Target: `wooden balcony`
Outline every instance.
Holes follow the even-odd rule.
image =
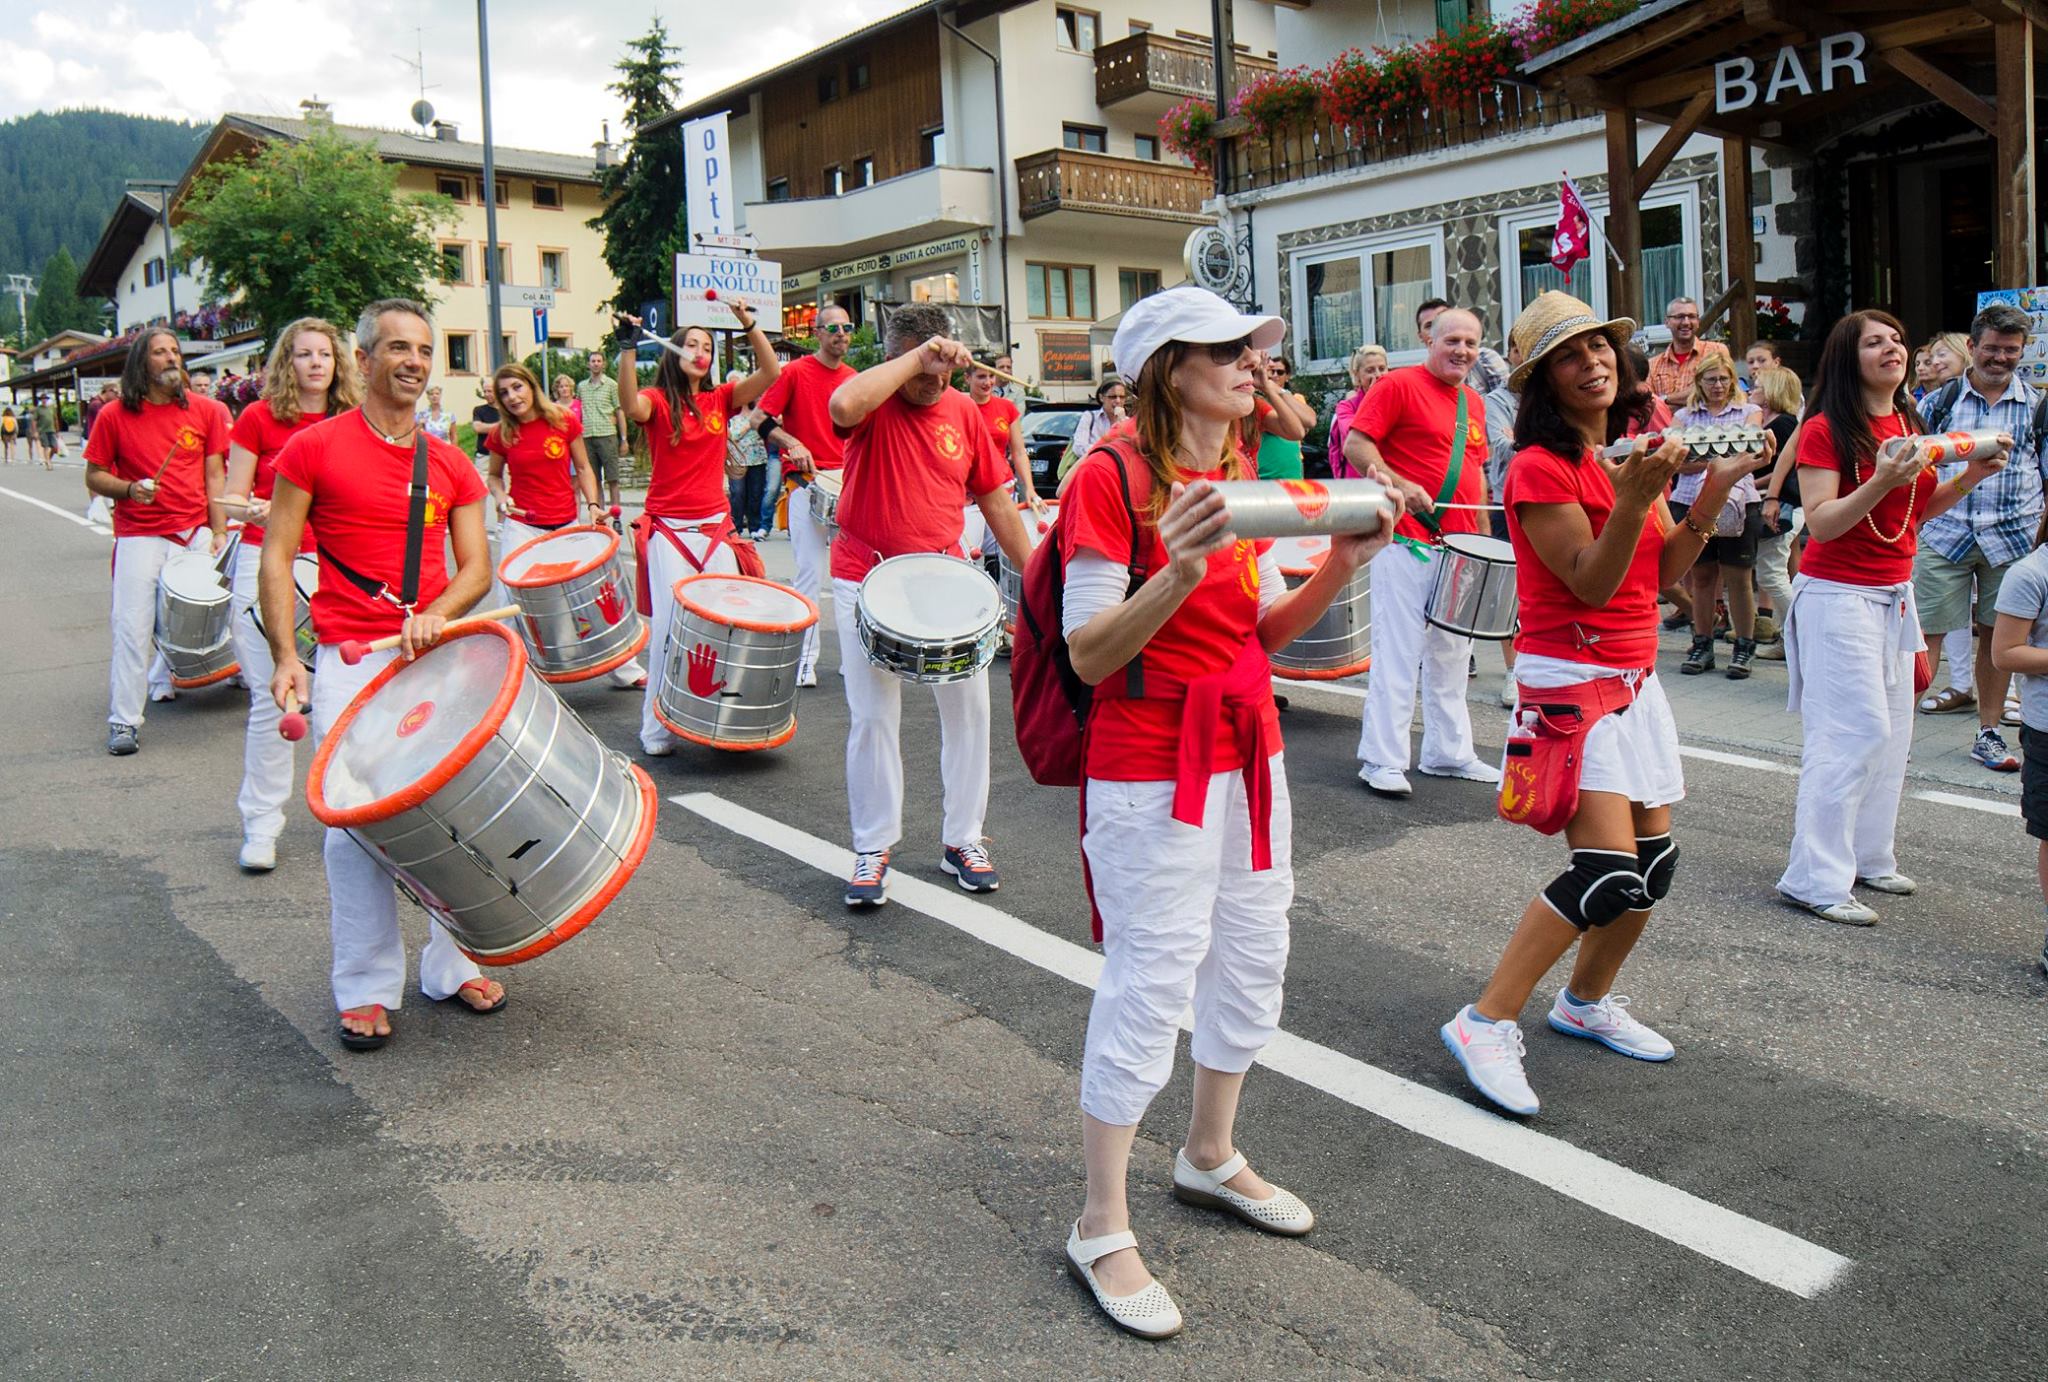
[[[1458,107],[1438,110],[1419,105],[1366,131],[1337,126],[1320,113],[1294,126],[1266,136],[1249,133],[1233,134],[1219,141],[1219,156],[1224,162],[1226,188],[1233,194],[1402,158],[1459,149],[1516,134],[1597,116],[1597,109],[1576,105],[1557,92],[1514,83],[1502,83]]]
[[[1026,220],[1065,210],[1195,224],[1208,222],[1201,203],[1213,192],[1212,176],[1191,167],[1057,148],[1016,159],[1020,217]]]
[[[1096,50],[1096,105],[1103,107],[1144,98],[1160,112],[1188,97],[1215,98],[1215,71],[1212,49],[1204,43],[1147,32],[1099,46]],[[1257,72],[1273,72],[1274,62],[1239,53],[1236,64],[1241,77]]]

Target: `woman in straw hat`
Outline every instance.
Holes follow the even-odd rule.
[[[1577,941],[1582,941],[1570,978],[1547,1014],[1550,1027],[1644,1061],[1670,1060],[1672,1044],[1627,1012],[1628,999],[1612,992],[1619,971],[1672,880],[1678,852],[1670,837],[1671,805],[1685,795],[1675,724],[1654,668],[1658,647],[1657,593],[1691,567],[1713,529],[1674,522],[1663,498],[1687,453],[1678,441],[1640,442],[1616,465],[1601,450],[1643,426],[1652,400],[1625,352],[1633,321],[1603,321],[1575,297],[1551,290],[1525,309],[1511,333],[1524,358],[1508,381],[1521,396],[1503,499],[1516,562],[1520,625],[1516,640],[1517,725],[1503,767],[1501,814],[1552,833],[1561,827],[1571,848],[1570,865],[1532,899],[1483,993],[1440,1028],[1443,1041],[1478,1091],[1509,1112],[1534,1115],[1540,1104],[1525,1078],[1519,1017],[1540,977]],[[1752,459],[1738,454],[1716,461],[1704,476],[1694,511],[1713,515]]]

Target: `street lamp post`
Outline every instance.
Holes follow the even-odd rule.
[[[486,215],[487,244],[484,264],[487,292],[490,342],[489,357],[494,372],[503,362],[503,339],[500,292],[503,263],[496,263],[499,246],[496,236],[496,192],[492,122],[487,0],[477,0],[478,38],[480,70],[484,200]]]

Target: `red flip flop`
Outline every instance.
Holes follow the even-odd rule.
[[[380,1049],[390,1040],[390,1036],[371,1033],[360,1033],[351,1031],[337,1020],[337,1030],[340,1042],[347,1049],[358,1051],[368,1051]],[[372,1003],[343,1011],[339,1016],[362,1018],[366,1016],[373,1021],[386,1015],[387,1011],[383,1005]]]
[[[497,1002],[489,1007],[478,1008],[468,1003],[459,996],[464,992],[475,987],[481,993],[492,981],[479,977],[465,982],[453,993],[437,1001],[443,1005],[453,1005],[461,1010],[477,1016],[492,1015],[503,1011],[509,1001],[509,993],[502,994]]]

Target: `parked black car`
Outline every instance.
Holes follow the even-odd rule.
[[[1020,422],[1035,489],[1041,496],[1049,498],[1056,493],[1058,485],[1058,466],[1082,416],[1095,406],[1090,402],[1055,402],[1031,399]]]

